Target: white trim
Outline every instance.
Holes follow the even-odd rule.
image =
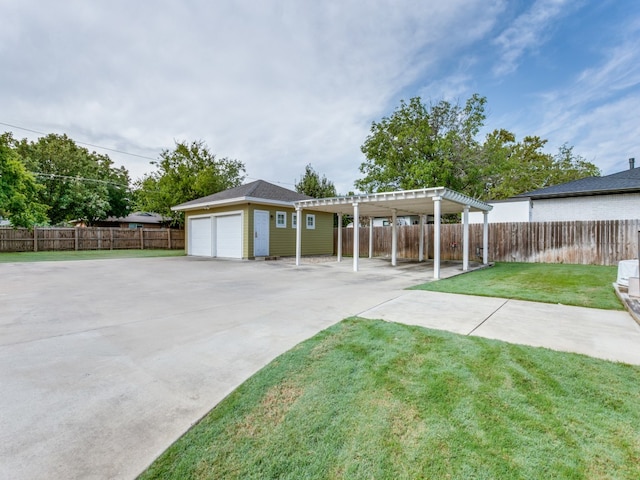
[[[395,207],[399,213],[423,214],[427,213],[432,214],[424,207],[430,204],[418,202],[421,200],[436,197],[453,202],[462,206],[468,205],[472,211],[490,211],[493,207],[488,204],[444,187],[435,187],[423,189],[355,195],[350,196],[303,200],[294,202],[294,203],[306,209],[338,212],[341,206],[357,203],[363,208],[363,214],[365,207],[370,210],[389,210]],[[393,202],[403,202],[411,207],[403,208],[402,204],[393,205]]]
[[[306,229],[313,230],[315,230],[316,226],[316,215],[314,214],[306,214],[305,219],[305,225]],[[309,222],[310,218],[312,220],[312,224],[310,227]]]
[[[275,216],[276,224],[276,228],[286,228],[287,224],[287,212],[281,211],[276,211],[276,218]],[[284,223],[279,223],[279,216],[282,216],[283,222]]]
[[[292,202],[266,199],[254,197],[246,197],[239,197],[228,199],[206,202],[199,203],[181,206],[182,205],[171,207],[171,211],[185,211],[216,207],[226,205],[230,205],[246,203],[251,203],[264,205],[294,207],[295,202],[291,201]]]
[[[297,227],[297,212],[292,212],[291,217],[291,228],[296,229]]]

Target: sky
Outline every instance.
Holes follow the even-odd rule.
[[[339,193],[352,192],[364,157],[360,150],[374,122],[392,114],[402,101],[418,96],[427,104],[445,100],[462,104],[475,92],[487,98],[487,118],[479,139],[498,127],[514,132],[518,140],[533,134],[548,140],[546,148],[550,154],[566,143],[577,154],[596,164],[605,175],[627,169],[629,157],[636,157],[640,167],[640,2],[633,0],[415,0],[263,0],[156,0],[149,2],[110,0],[47,2],[40,0],[0,0],[0,132],[11,131],[15,137],[33,140],[48,133],[65,134],[91,150],[109,155],[116,165],[126,167],[134,181],[156,169],[150,162],[179,141],[203,141],[217,157],[243,161],[248,181],[261,179],[293,189],[308,164],[335,184]]]

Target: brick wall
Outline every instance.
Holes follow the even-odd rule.
[[[538,199],[532,201],[531,222],[566,221],[614,220],[631,220],[640,219],[640,193],[631,193],[627,194],[586,196],[552,199]]]

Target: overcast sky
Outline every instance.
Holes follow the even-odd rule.
[[[635,0],[560,0],[516,1],[484,0],[290,1],[195,0],[139,2],[112,0],[46,2],[41,0],[0,0],[0,131],[13,131],[16,138],[36,139],[40,135],[30,132],[65,133],[75,140],[118,150],[146,158],[89,148],[108,155],[136,179],[153,170],[150,160],[179,141],[203,140],[216,155],[241,160],[246,166],[248,180],[263,179],[291,188],[308,163],[335,183],[340,194],[352,190],[364,157],[359,150],[373,122],[391,114],[401,100],[420,95],[425,102],[465,100],[475,92],[488,98],[486,131],[504,127],[518,136],[538,135],[549,140],[548,151],[554,153],[565,142],[607,174],[628,168],[627,158],[640,156],[640,3]]]

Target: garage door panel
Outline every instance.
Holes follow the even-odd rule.
[[[216,256],[226,258],[242,258],[242,226],[241,215],[238,214],[234,215],[216,216]]]
[[[200,218],[190,219],[189,242],[189,255],[200,256],[212,256],[212,220],[209,216],[205,218]]]

